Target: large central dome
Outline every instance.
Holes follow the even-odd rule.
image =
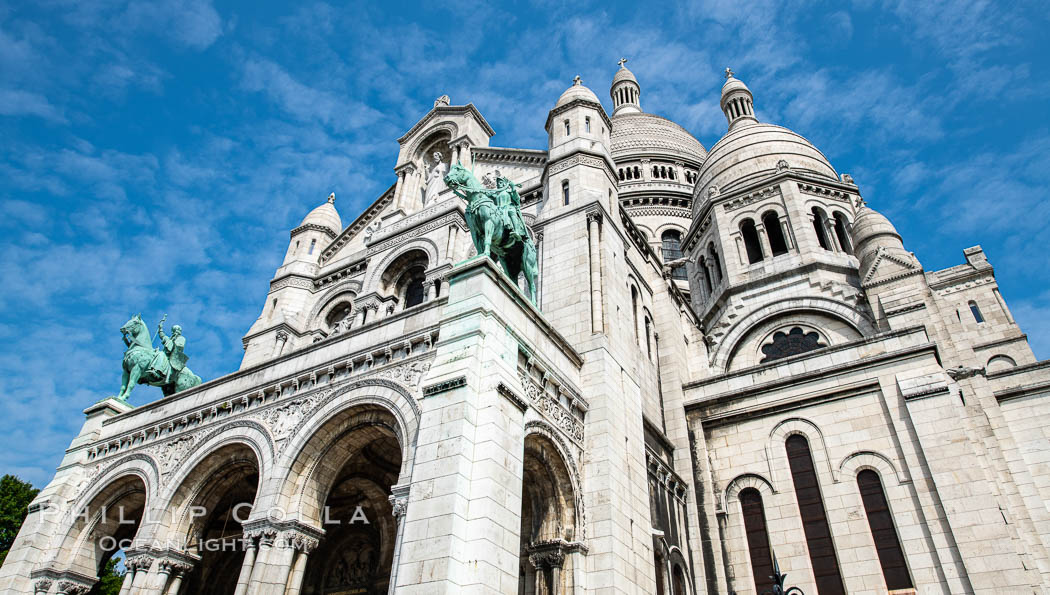
[[[702,144],[685,129],[679,125],[664,118],[652,114],[642,113],[619,113],[612,118],[611,150],[613,158],[618,162],[622,159],[644,156],[665,156],[677,159],[687,159],[696,163],[702,162],[707,153]]]

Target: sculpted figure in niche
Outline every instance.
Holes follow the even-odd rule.
[[[436,201],[438,194],[447,187],[443,179],[448,170],[447,166],[442,162],[442,153],[438,152],[433,153],[434,164],[428,172],[425,191],[422,204],[426,205]]]

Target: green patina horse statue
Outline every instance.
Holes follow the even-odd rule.
[[[127,347],[124,353],[122,365],[123,369],[121,390],[117,398],[125,401],[137,383],[161,387],[165,396],[199,385],[203,380],[184,365],[187,357],[181,352],[185,341],[181,336],[179,327],[173,327],[174,338],[169,339],[163,336],[163,331],[159,332],[165,344],[165,349],[153,348],[153,340],[147,327],[140,315],[136,315],[121,327],[124,341]]]
[[[496,189],[484,188],[470,171],[458,163],[453,165],[444,179],[447,186],[458,196],[467,202],[466,221],[478,256],[492,257],[499,262],[507,276],[516,283],[520,274],[524,274],[530,301],[536,306],[536,285],[538,273],[537,250],[520,214],[520,199],[516,190],[517,185],[505,178],[498,178]]]

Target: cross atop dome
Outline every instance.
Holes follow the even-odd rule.
[[[580,75],[577,74],[573,79],[573,84],[574,86],[578,86],[582,84],[582,80],[580,76]]]
[[[327,201],[330,204],[334,204],[335,200],[335,193],[333,192],[328,196]]]
[[[730,67],[726,67],[725,72],[725,78],[728,79],[733,78],[735,73],[732,71]]]
[[[622,68],[625,68],[625,63],[628,62],[628,59],[624,57],[620,57],[622,58],[618,61],[618,65]]]

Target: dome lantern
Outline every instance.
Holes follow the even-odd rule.
[[[614,106],[613,115],[624,113],[641,113],[640,100],[640,86],[635,76],[625,65],[628,60],[622,57],[618,62],[620,67],[613,79],[610,91],[610,95],[613,100]]]
[[[753,96],[748,87],[741,81],[735,77],[733,71],[727,67],[725,72],[727,80],[722,87],[720,105],[727,119],[730,131],[740,125],[759,122],[754,115]]]

